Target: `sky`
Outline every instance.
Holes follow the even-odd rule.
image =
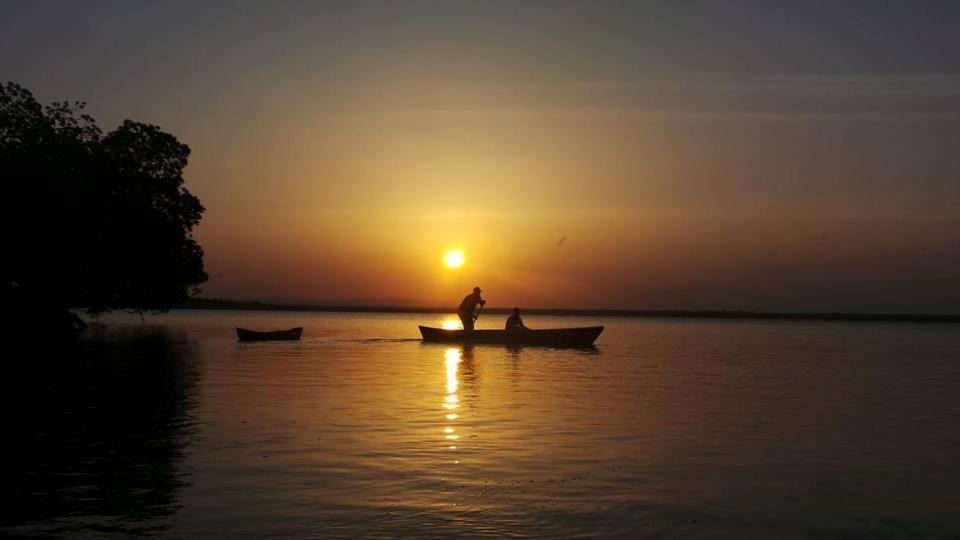
[[[775,311],[960,312],[960,8],[960,1],[505,2],[6,2],[0,9],[0,78],[24,85],[41,101],[81,100],[106,132],[126,118],[159,125],[192,148],[185,184],[207,208],[195,235],[205,250],[205,296],[271,301],[322,303],[357,302],[453,306],[477,284],[493,306],[652,309],[746,309]],[[467,262],[458,269],[444,267],[444,253],[460,248]]]

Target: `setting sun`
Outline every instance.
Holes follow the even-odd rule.
[[[465,258],[463,254],[460,250],[451,250],[446,253],[444,257],[444,261],[445,265],[449,268],[458,268],[462,266],[465,262]]]

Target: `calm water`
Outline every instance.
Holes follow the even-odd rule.
[[[594,350],[507,349],[500,347],[455,348],[420,343],[415,325],[439,322],[439,316],[244,312],[182,312],[140,320],[117,316],[61,364],[5,379],[1,534],[212,536],[415,537],[934,538],[960,536],[960,327],[945,325],[693,321],[527,317],[528,326],[607,325]],[[302,343],[239,344],[232,331],[238,325],[256,328],[306,327]],[[7,359],[8,364],[46,365],[40,346],[35,353]],[[479,327],[501,325],[501,317],[490,318]]]

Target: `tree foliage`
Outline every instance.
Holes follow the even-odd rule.
[[[86,307],[94,314],[116,309],[164,311],[185,300],[207,277],[203,268],[203,251],[191,235],[204,210],[199,200],[184,187],[183,173],[191,149],[158,127],[128,120],[111,132],[103,134],[80,102],[63,102],[42,106],[27,89],[14,83],[0,84],[0,172],[2,228],[4,257],[0,269],[3,287],[15,287],[55,307]]]

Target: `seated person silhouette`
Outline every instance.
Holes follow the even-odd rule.
[[[485,301],[480,297],[481,289],[478,287],[474,287],[473,292],[465,297],[458,308],[458,315],[465,331],[472,331],[474,328],[474,322],[476,318],[474,311],[477,305],[485,306]]]
[[[508,317],[505,326],[505,330],[510,331],[527,330],[528,328],[524,324],[519,314],[519,308],[515,307],[513,311],[513,314]]]

